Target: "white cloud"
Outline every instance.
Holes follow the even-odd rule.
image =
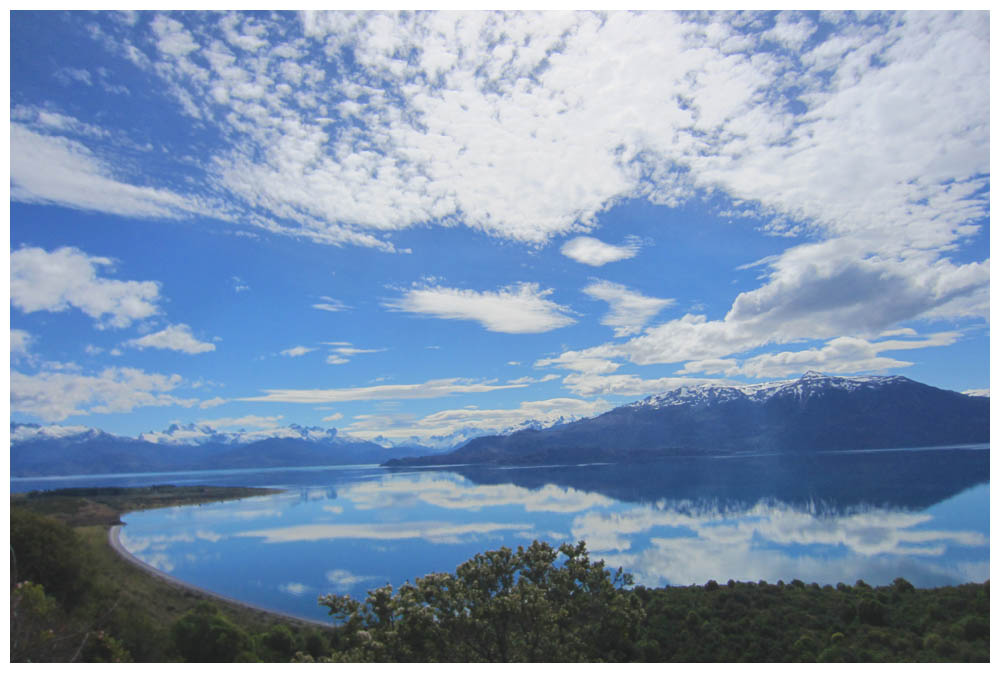
[[[127,341],[125,345],[139,349],[152,348],[177,351],[192,354],[214,351],[216,346],[210,343],[198,341],[192,334],[189,326],[185,324],[171,325],[160,331],[138,338]]]
[[[585,400],[569,398],[555,398],[546,400],[523,402],[515,409],[489,409],[467,408],[440,411],[418,418],[404,414],[356,415],[354,422],[342,429],[349,435],[371,440],[380,439],[395,441],[412,440],[424,442],[456,436],[467,436],[470,429],[476,430],[476,434],[494,434],[534,420],[546,426],[559,421],[567,421],[592,416],[608,410],[613,406],[601,399]]]
[[[561,248],[562,254],[578,262],[594,266],[600,266],[613,262],[634,257],[638,252],[640,246],[637,240],[633,239],[620,246],[611,245],[595,238],[584,236],[580,236],[565,242]]]
[[[623,285],[607,281],[595,281],[584,288],[583,292],[592,298],[606,301],[612,310],[601,320],[602,324],[612,327],[617,338],[637,333],[658,313],[665,308],[674,304],[674,300],[649,297],[630,290]]]
[[[113,261],[104,257],[92,257],[75,248],[66,247],[50,252],[34,247],[25,247],[12,252],[10,257],[11,271],[10,285],[11,301],[15,307],[27,313],[38,311],[63,311],[73,307],[93,318],[115,327],[126,327],[136,320],[147,318],[159,312],[157,304],[160,299],[158,283],[151,281],[123,281],[99,277],[100,268],[113,268]]]
[[[416,399],[427,399],[467,393],[488,392],[496,390],[525,387],[525,384],[495,385],[490,381],[476,383],[463,379],[453,378],[433,380],[418,384],[398,384],[351,388],[329,389],[268,389],[265,396],[240,398],[240,401],[259,401],[315,404],[363,400]]]
[[[28,375],[11,370],[11,410],[36,416],[45,421],[60,421],[72,415],[84,415],[94,413],[126,413],[137,407],[178,405],[186,407],[194,406],[200,400],[178,398],[167,393],[179,387],[184,380],[178,375],[166,375],[146,372],[132,368],[110,367],[95,375],[70,374],[56,371],[44,371],[34,375]]]
[[[210,428],[214,430],[221,428],[233,427],[242,428],[277,428],[282,415],[268,416],[247,415],[242,417],[232,417],[198,421],[198,425]]]
[[[578,351],[567,351],[554,358],[544,358],[536,361],[535,367],[548,367],[553,366],[589,374],[595,374],[600,375],[609,374],[619,369],[621,365],[610,359],[600,357],[594,353],[598,349],[589,349],[590,354],[584,354]]]
[[[595,228],[598,214],[631,197],[672,205],[711,191],[730,197],[742,208],[773,216],[772,233],[811,231],[822,236],[871,235],[872,250],[950,245],[970,234],[969,221],[988,215],[989,135],[989,15],[985,12],[872,14],[864,23],[836,15],[754,15],[755,32],[746,30],[747,18],[733,14],[685,16],[673,13],[334,13],[268,17],[213,14],[155,17],[151,23],[101,38],[155,76],[184,112],[231,141],[204,161],[205,183],[256,227],[337,245],[354,244],[394,249],[383,237],[389,232],[426,223],[461,224],[499,237],[536,244]],[[168,192],[118,199],[123,208],[175,209]],[[50,137],[75,164],[96,161],[81,148]],[[18,163],[30,153],[14,151],[12,194],[21,192]],[[88,189],[62,200],[81,208]],[[106,190],[88,190],[107,207]],[[59,171],[60,161],[35,162]],[[39,192],[56,189],[37,179]]]
[[[527,376],[509,380],[508,383],[516,384],[525,383],[543,383],[559,379],[561,376],[554,374],[549,374],[540,378],[530,377]]]
[[[333,422],[344,418],[343,414],[339,412],[336,412],[332,414],[323,418],[322,421],[325,422]]]
[[[607,395],[617,395],[633,397],[658,393],[683,387],[704,384],[713,384],[720,385],[728,382],[724,380],[687,377],[666,377],[651,379],[643,379],[634,375],[570,374],[564,378],[563,383],[568,390],[580,396]]]
[[[336,299],[324,296],[320,298],[324,301],[312,305],[313,308],[331,312],[338,312],[348,310],[350,310],[351,307]]]
[[[10,136],[11,200],[32,203],[44,203],[125,216],[151,218],[176,218],[198,213],[206,213],[207,209],[191,198],[179,195],[165,189],[133,185],[115,179],[109,167],[82,144],[70,139],[37,133],[18,123],[12,123]]]
[[[897,558],[936,558],[947,544],[978,548],[988,545],[988,539],[978,532],[929,528],[927,514],[867,508],[836,515],[822,515],[781,504],[760,502],[741,511],[722,511],[714,506],[692,506],[691,502],[659,504],[656,508],[638,507],[622,512],[586,512],[574,518],[572,529],[573,539],[586,539],[591,550],[632,550],[626,563],[640,581],[651,585],[704,583],[709,580],[730,577],[739,581],[774,580],[792,577],[811,577],[831,583],[844,576],[845,566],[860,571],[849,576],[870,577],[899,572],[898,561],[880,568],[874,560],[889,555]],[[803,549],[815,546],[821,550],[820,554],[789,555],[780,550],[790,546]],[[654,533],[659,528],[684,530],[686,534],[661,538]],[[826,549],[846,550],[847,556],[836,555],[835,563],[828,563]],[[611,557],[598,553],[597,557],[615,564],[623,562],[626,555]],[[646,549],[637,549],[640,533],[652,542]],[[955,568],[946,571],[953,576]],[[885,583],[895,575],[888,574]]]
[[[334,346],[326,358],[327,363],[333,365],[345,364],[349,362],[351,357],[355,355],[382,352],[388,349],[366,349],[354,347],[348,342],[323,342],[329,346]]]
[[[470,537],[504,531],[527,530],[533,528],[530,524],[480,522],[464,524],[428,521],[410,521],[401,523],[336,524],[312,524],[239,532],[235,537],[260,537],[264,543],[276,543],[341,539],[391,540],[420,539],[439,544],[456,544]]]
[[[452,510],[480,511],[489,507],[520,507],[526,512],[547,512],[570,513],[613,506],[614,501],[604,495],[549,484],[535,489],[521,487],[513,484],[489,485],[474,485],[464,481],[429,473],[417,475],[407,475],[379,482],[359,482],[337,492],[339,496],[352,503],[357,510],[379,509],[421,504]]]
[[[199,408],[204,409],[211,408],[222,405],[228,403],[229,400],[219,397],[215,397],[210,399],[202,401],[199,405]]]
[[[569,309],[547,299],[553,290],[543,290],[535,283],[521,283],[505,287],[496,292],[467,290],[434,286],[408,290],[403,297],[385,302],[386,307],[396,310],[427,315],[443,319],[477,321],[489,331],[508,333],[542,333],[563,327],[576,322],[568,315]]]
[[[821,348],[761,354],[747,359],[741,363],[734,360],[709,360],[688,362],[679,374],[701,373],[734,376],[740,375],[756,378],[778,378],[813,370],[831,373],[846,373],[879,371],[910,366],[914,363],[881,356],[884,351],[908,350],[951,345],[961,337],[958,332],[944,332],[931,335],[921,340],[890,340],[873,342],[855,337],[839,337],[831,340]]]
[[[34,339],[30,333],[24,330],[18,329],[10,329],[10,355],[12,359],[23,358],[30,358],[30,349]]]
[[[642,335],[620,344],[609,343],[560,356],[577,360],[600,359],[613,361],[623,359],[642,365],[722,359],[766,345],[788,343],[806,339],[828,339],[850,334],[859,338],[876,337],[904,321],[986,317],[989,304],[989,261],[956,265],[925,251],[909,252],[898,257],[865,256],[864,242],[842,238],[794,247],[769,263],[771,270],[765,285],[737,296],[724,319],[708,321],[705,316],[690,314],[647,329]]]
[[[971,396],[982,397],[990,397],[990,391],[989,387],[984,389],[972,389],[963,391],[963,394]]]
[[[302,596],[308,592],[314,591],[314,589],[308,585],[297,582],[289,582],[284,584],[279,585],[278,589],[284,593],[287,593],[293,596],[298,597]]]
[[[379,577],[357,575],[349,571],[342,569],[334,569],[329,571],[325,575],[327,581],[340,591],[347,591],[357,584],[376,580]]]
[[[283,350],[280,353],[285,356],[292,357],[299,357],[317,349],[311,348],[303,346],[296,346],[291,348]]]

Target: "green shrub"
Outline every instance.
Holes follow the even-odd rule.
[[[178,652],[189,662],[232,662],[242,653],[253,649],[252,641],[249,635],[218,612],[216,607],[208,603],[203,603],[176,621],[171,630],[172,641]]]

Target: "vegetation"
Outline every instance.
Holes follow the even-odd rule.
[[[328,629],[215,600],[157,579],[118,556],[107,544],[107,525],[128,507],[203,501],[210,491],[158,487],[110,493],[103,489],[11,497],[11,661],[338,661],[785,661],[938,662],[989,661],[989,583],[917,590],[903,578],[886,587],[789,583],[709,582],[703,586],[651,588],[633,586],[630,575],[591,561],[583,543],[554,548],[540,541],[516,550],[504,548],[479,554],[450,573],[430,574],[394,591],[391,585],[373,590],[363,602],[344,596],[321,596],[334,621]],[[215,498],[235,496],[229,489],[211,489]]]
[[[124,511],[258,495],[269,492],[263,489],[161,486],[141,489],[80,489],[11,495],[11,661],[117,661],[161,662],[184,661],[186,640],[178,642],[173,625],[186,616],[210,610],[220,618],[218,626],[231,625],[250,639],[239,641],[249,648],[236,654],[240,660],[288,662],[300,651],[318,657],[329,654],[332,629],[220,601],[205,601],[204,595],[162,581],[122,558],[108,545],[108,526],[117,523]],[[221,637],[227,630],[219,627],[213,633]]]

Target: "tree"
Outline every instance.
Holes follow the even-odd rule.
[[[576,545],[563,544],[557,551],[546,543],[535,541],[531,546],[513,551],[507,547],[477,555],[457,568],[454,574],[437,573],[404,585],[394,594],[391,585],[372,590],[363,604],[347,596],[328,595],[318,600],[341,625],[348,647],[343,659],[377,661],[571,661],[628,660],[633,655],[643,614],[638,598],[623,589],[632,584],[632,577],[619,570],[612,575],[601,562],[591,563],[583,541]]]
[[[14,506],[10,512],[10,534],[12,577],[17,582],[29,581],[44,586],[45,591],[67,609],[72,611],[89,585],[84,570],[88,561],[84,552],[84,546],[74,530],[60,521]]]

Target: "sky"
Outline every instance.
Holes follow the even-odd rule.
[[[488,12],[403,13],[49,12],[10,13],[10,406],[12,422],[90,428],[169,443],[221,432],[278,435],[294,424],[380,442],[440,446],[525,423],[584,417],[683,385],[748,383],[793,378],[812,370],[834,375],[898,375],[959,392],[989,389],[989,15],[985,12],[854,13]]]

